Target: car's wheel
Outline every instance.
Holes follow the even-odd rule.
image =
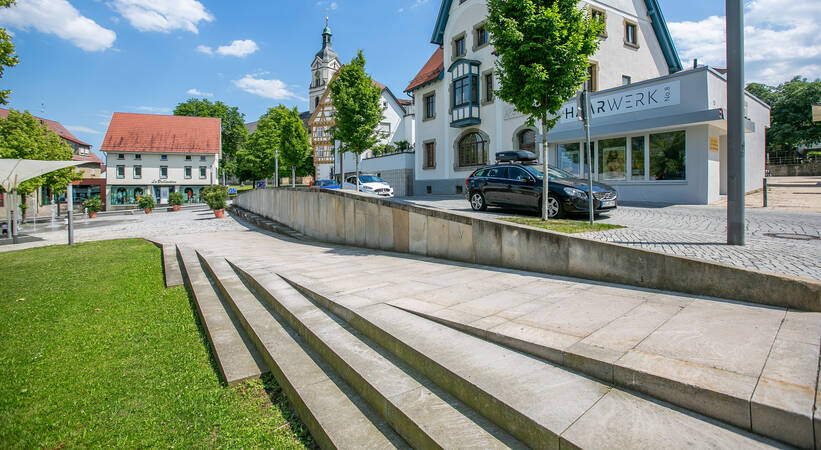
[[[564,212],[561,204],[556,198],[552,197],[548,197],[547,204],[548,214],[548,218],[560,218],[564,216]]]
[[[473,192],[470,197],[471,208],[476,211],[484,211],[488,208],[484,198],[483,194],[480,192]]]

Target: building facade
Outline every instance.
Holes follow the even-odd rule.
[[[200,192],[206,186],[219,184],[218,167],[221,151],[221,121],[217,118],[209,118],[123,113],[114,113],[101,148],[106,154],[107,177],[106,196],[111,209],[122,209],[133,208],[142,195],[152,195],[160,206],[168,204],[169,193],[182,192],[186,203],[200,203]]]
[[[720,176],[707,175],[708,160],[720,161],[722,139],[726,140],[724,118],[702,115],[698,123],[679,115],[699,110],[722,114],[726,101],[721,89],[724,78],[716,72],[704,69],[692,77],[666,79],[683,71],[657,0],[581,1],[578,7],[588,10],[593,17],[605,23],[598,51],[590,58],[587,83],[595,101],[604,101],[604,106],[593,104],[593,177],[614,185],[622,200],[665,201],[679,203],[707,203],[722,193]],[[415,193],[448,194],[462,193],[465,178],[479,166],[495,163],[495,152],[526,149],[538,153],[536,140],[544,131],[526,124],[527,118],[510,105],[496,98],[493,93],[497,80],[494,69],[496,59],[484,24],[488,14],[486,0],[442,0],[431,42],[439,47],[405,90],[412,95],[419,113],[416,126]],[[584,161],[577,137],[581,126],[575,114],[575,103],[570,106],[575,116],[562,119],[548,134],[550,164],[583,176],[589,164]],[[769,111],[752,96],[748,102],[758,131],[748,133],[748,168],[753,171],[748,182],[748,189],[760,188],[764,153],[763,129],[769,125]],[[652,167],[681,166],[677,174],[661,173]],[[627,124],[617,130],[603,126],[617,121]],[[667,151],[658,146],[663,140],[674,142]],[[675,154],[674,160],[662,161],[660,155]],[[694,78],[704,82],[701,86],[690,83]],[[707,179],[716,181],[716,186],[704,184]],[[641,86],[651,88],[652,96],[646,91]],[[618,107],[607,102],[621,102]]]
[[[344,158],[336,153],[337,143],[332,140],[329,130],[334,124],[334,110],[328,85],[341,67],[338,57],[331,47],[331,30],[327,25],[322,34],[324,47],[316,54],[311,66],[312,82],[309,88],[311,115],[307,122],[314,154],[315,179],[340,178],[341,173],[347,176],[355,171],[355,156],[350,153],[344,153]],[[364,152],[360,158],[360,172],[376,173],[393,186],[398,195],[408,195],[412,189],[413,165],[408,163],[408,156],[401,156],[412,152],[415,135],[415,118],[412,101],[397,98],[388,87],[378,82],[374,82],[381,90],[381,102],[383,109],[383,118],[379,125],[379,129],[384,136],[378,145],[383,148],[386,144],[390,144],[392,149],[407,147],[404,151],[392,151],[388,154],[383,154],[377,150]]]

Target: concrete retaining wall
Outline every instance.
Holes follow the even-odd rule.
[[[234,200],[234,205],[284,224],[306,235],[323,241],[434,257],[466,262],[666,290],[821,312],[821,282],[812,280],[766,273],[581,238],[491,219],[481,219],[440,210],[418,207],[345,191],[325,191],[294,188],[260,189],[243,193]]]
[[[813,162],[811,163],[800,164],[770,165],[766,165],[766,169],[770,170],[772,176],[821,176],[821,162]]]

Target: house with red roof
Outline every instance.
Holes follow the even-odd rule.
[[[153,196],[159,205],[168,204],[169,193],[182,192],[187,203],[200,203],[200,192],[206,186],[219,184],[218,166],[221,155],[221,120],[216,118],[158,115],[114,112],[101,147],[106,156],[106,197],[112,209],[134,208],[139,198],[144,195]]]

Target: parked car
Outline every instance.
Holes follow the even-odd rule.
[[[322,189],[340,189],[340,185],[335,180],[327,179],[318,180],[311,185],[311,188]]]
[[[543,183],[543,173],[533,166],[513,163],[506,163],[478,168],[466,179],[467,197],[473,210],[481,211],[491,206],[541,211]],[[567,214],[588,212],[588,184],[587,180],[577,178],[567,172],[554,167],[549,167],[548,218],[561,218]],[[617,208],[617,191],[605,183],[593,182],[594,214]]]
[[[370,174],[359,174],[359,191],[362,192],[380,195],[380,196],[393,197],[393,190],[390,185],[378,176]],[[356,190],[356,175],[347,178],[343,188]]]

